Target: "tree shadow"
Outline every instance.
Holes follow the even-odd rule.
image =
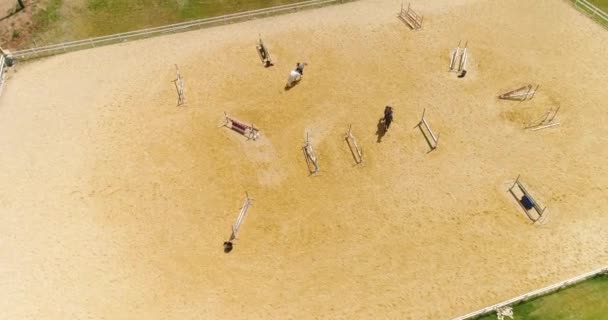
[[[7,15],[1,18],[0,17],[0,21],[2,21],[11,17],[16,14],[25,9],[25,7],[22,1],[20,0],[17,2],[19,3],[18,7],[14,8],[13,10],[9,11]]]

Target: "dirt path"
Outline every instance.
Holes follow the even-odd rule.
[[[8,0],[0,1],[0,47],[7,49],[11,49],[17,47],[27,41],[31,33],[31,28],[27,27],[31,24],[32,18],[32,13],[35,9],[30,2],[25,0],[23,2],[26,8],[20,9],[17,1]]]
[[[415,5],[425,16],[425,30],[412,33],[394,15],[401,2],[380,0],[356,2],[283,16],[62,55],[19,66],[12,73],[0,101],[0,261],[0,307],[9,319],[371,319],[446,319],[604,265],[608,263],[608,174],[604,167],[608,152],[606,100],[608,33],[561,1],[430,1]],[[543,226],[533,226],[506,190],[518,173],[549,211],[549,221]],[[470,41],[470,72],[463,80],[446,71],[450,52],[460,39]],[[224,255],[221,245],[228,236],[246,191],[255,199],[232,253]],[[223,110],[262,129],[262,139],[250,142],[221,126]],[[494,98],[503,91],[530,82],[542,84],[538,95],[528,103],[506,102]],[[560,105],[561,127],[532,133],[521,129],[525,123]],[[322,171],[318,177],[309,177],[301,150],[305,129],[310,129]],[[424,107],[433,129],[441,135],[440,147],[432,153],[415,126]],[[366,163],[356,167],[343,138],[350,123],[363,149]],[[187,108],[175,108],[174,64],[179,64],[186,82]],[[395,122],[379,144],[375,132],[385,104],[395,107]],[[303,81],[288,92],[282,88],[295,61],[309,61]],[[253,48],[261,32],[277,65],[263,70]]]

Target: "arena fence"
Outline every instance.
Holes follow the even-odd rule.
[[[260,18],[307,9],[353,1],[355,0],[310,0],[297,3],[266,8],[207,18],[163,26],[92,38],[27,49],[16,51],[11,53],[10,58],[14,60],[24,60],[85,49],[132,40],[147,38],[154,36],[170,33],[181,32],[194,29],[238,22],[253,19]]]
[[[542,288],[496,304],[470,313],[466,315],[455,318],[452,320],[463,320],[476,319],[482,316],[490,314],[500,308],[517,304],[535,298],[546,295],[576,284],[604,273],[608,273],[608,267],[604,267],[594,271],[586,273],[570,279]]]
[[[608,14],[593,4],[586,0],[574,0],[574,6],[581,11],[589,15],[593,19],[597,20],[600,24],[607,28],[608,28]]]
[[[5,73],[7,68],[6,63],[6,59],[4,54],[0,54],[0,96],[2,93],[2,91],[4,83],[5,77]]]

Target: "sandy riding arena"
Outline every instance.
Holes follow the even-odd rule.
[[[607,107],[608,33],[562,1],[546,0],[479,1],[471,0],[419,1],[412,6],[425,17],[422,31],[412,31],[397,18],[400,1],[365,1],[65,54],[18,65],[11,69],[0,102],[0,308],[5,319],[446,319],[608,264],[608,118]],[[544,225],[533,224],[507,190],[518,174],[537,200],[548,208]],[[231,253],[223,253],[222,243],[227,240],[247,191],[254,198]],[[449,72],[450,50],[468,39],[468,73],[464,79]],[[223,111],[260,129],[260,138],[252,141],[223,126]],[[498,100],[498,95],[528,83],[542,85],[533,100],[522,102]],[[522,129],[529,123],[558,106],[560,126],[537,131]],[[310,176],[302,150],[307,129],[321,168],[318,174]],[[438,148],[432,151],[416,125],[424,109],[432,130],[440,135]],[[350,124],[363,152],[363,163],[357,166],[344,138]],[[376,132],[386,104],[394,107],[394,122],[379,143]],[[254,48],[260,32],[276,65],[264,69]],[[302,81],[287,91],[283,87],[296,62],[308,62]],[[186,104],[176,108],[175,63],[184,79]]]

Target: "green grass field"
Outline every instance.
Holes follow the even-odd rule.
[[[608,13],[608,0],[588,0],[589,2],[593,4],[606,13]],[[601,24],[608,28],[608,21],[604,20],[597,16],[592,15],[593,19],[600,24]],[[589,10],[583,8],[579,6],[581,10],[590,13]]]
[[[605,12],[607,12],[608,14],[608,0],[589,0],[589,1]]]
[[[159,26],[191,20],[268,7],[298,2],[303,0],[129,0],[49,0],[46,8],[37,12],[34,16],[35,39],[38,45],[50,44],[118,33]],[[607,13],[608,11],[608,0],[589,0]],[[596,17],[597,21],[601,23],[605,22]]]
[[[191,0],[176,1],[158,0],[143,0],[135,1],[113,0],[87,0],[86,13],[85,15],[90,24],[89,35],[94,36],[103,35],[140,29],[148,27],[157,26],[197,19],[262,8],[297,2],[303,0],[201,0],[197,1]]]
[[[129,0],[50,0],[45,9],[38,11],[33,17],[36,34],[37,45],[49,44],[112,34],[159,26],[214,16],[299,2],[304,0]]]
[[[608,275],[603,275],[591,279],[584,282],[552,294],[529,301],[516,306],[513,308],[515,320],[604,320],[608,319]],[[495,314],[480,318],[480,320],[493,320],[497,318]]]

